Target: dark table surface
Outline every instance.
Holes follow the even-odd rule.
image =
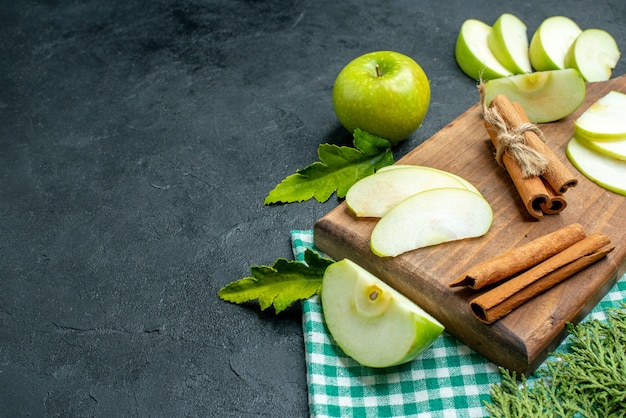
[[[340,127],[332,110],[331,93],[335,76],[346,63],[365,52],[387,49],[403,52],[419,62],[431,80],[432,102],[423,127],[394,150],[397,159],[421,143],[477,101],[476,83],[460,72],[452,55],[460,24],[469,17],[492,24],[501,13],[512,12],[528,23],[529,37],[544,18],[561,14],[575,19],[582,28],[606,28],[626,49],[626,3],[622,0],[588,2],[544,1],[507,2],[497,1],[232,1],[190,0],[119,1],[0,0],[0,416],[307,416],[308,406],[300,307],[296,305],[281,314],[222,302],[216,294],[223,285],[249,274],[250,265],[271,264],[278,257],[292,258],[288,230],[309,228],[339,201],[333,196],[325,205],[312,201],[289,205],[263,206],[264,197],[281,179],[316,160],[319,143],[351,144],[351,135]],[[621,60],[613,75],[622,75],[626,67]]]

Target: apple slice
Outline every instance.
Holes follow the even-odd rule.
[[[578,25],[572,20],[564,16],[553,16],[544,20],[539,26],[532,37],[529,48],[529,55],[532,67],[538,71],[565,69],[565,57],[570,47],[578,36],[582,31]]]
[[[349,259],[343,259],[332,264],[325,270],[320,295],[324,319],[329,331],[337,345],[349,356],[364,366],[379,368],[397,365],[411,361],[432,345],[444,329],[443,325],[403,295]]]
[[[464,178],[456,174],[443,170],[438,169],[431,167],[419,166],[424,168],[444,174],[455,178],[455,179],[463,184],[465,188],[471,191],[480,195],[481,193],[473,184]],[[391,165],[382,167],[378,172],[386,171],[394,169],[407,168],[412,168],[417,166],[406,164],[393,164]]]
[[[626,136],[618,140],[606,141],[593,141],[588,139],[584,137],[576,137],[580,144],[586,147],[612,158],[626,161]]]
[[[419,192],[430,189],[444,187],[465,188],[465,185],[454,177],[443,172],[420,166],[412,166],[403,170],[383,170],[360,180],[350,187],[346,195],[346,205],[359,217],[381,217],[390,209],[401,201]]]
[[[578,137],[583,137],[589,140],[596,141],[600,141],[620,139],[626,137],[626,94],[616,91],[611,91],[594,103],[577,118],[574,123],[575,131],[574,135]]]
[[[457,63],[463,72],[475,80],[488,80],[512,75],[512,72],[501,64],[490,49],[488,42],[488,38],[492,28],[484,22],[474,19],[467,19],[462,25],[456,42],[455,51],[455,56]]]
[[[529,56],[529,43],[527,33],[527,27],[524,22],[514,15],[508,13],[504,13],[496,20],[488,37],[488,44],[492,52],[498,61],[504,65],[509,71],[515,74],[520,74],[532,72]]]
[[[592,181],[606,189],[622,195],[626,195],[626,161],[615,159],[599,153],[582,145],[577,138],[573,137],[568,143],[566,150],[566,154],[574,166],[584,175]]]
[[[617,44],[614,38],[606,31],[599,29],[586,29],[575,40],[569,49],[564,60],[565,66],[569,68],[576,68],[587,82],[607,81],[611,78],[612,72],[620,58],[620,52]]]
[[[517,102],[523,107],[531,123],[544,123],[558,120],[574,112],[584,101],[586,94],[585,82],[577,70],[573,69],[564,69],[562,70],[544,71],[512,76],[488,81],[485,85],[485,99],[487,106],[496,95],[503,94],[512,102]]]
[[[445,242],[481,236],[488,232],[493,220],[493,212],[487,201],[480,195],[466,189],[452,188],[438,188],[424,191],[416,194],[402,201],[386,213],[376,224],[371,234],[370,245],[372,252],[382,257],[395,256],[412,250]]]

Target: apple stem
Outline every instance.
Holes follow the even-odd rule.
[[[375,300],[378,296],[378,291],[373,291],[369,296],[370,300]]]
[[[381,77],[382,75],[381,73],[379,64],[376,64],[375,68],[376,70],[376,75],[377,77]]]

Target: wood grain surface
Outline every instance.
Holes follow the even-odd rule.
[[[396,163],[430,166],[455,173],[472,182],[483,194],[494,210],[494,222],[489,232],[483,237],[447,243],[417,250],[392,258],[382,258],[373,254],[369,247],[369,237],[377,219],[357,219],[343,202],[318,221],[314,228],[315,245],[334,259],[350,258],[407,296],[443,323],[447,331],[496,364],[524,374],[530,374],[560,342],[566,334],[566,323],[579,321],[594,307],[626,269],[626,197],[603,189],[587,179],[572,166],[565,153],[565,147],[574,130],[573,121],[594,102],[611,90],[626,92],[626,75],[606,82],[587,84],[587,99],[576,112],[561,121],[539,125],[554,153],[578,178],[579,184],[565,193],[568,205],[563,212],[536,220],[529,215],[506,171],[494,162],[494,151],[482,120],[476,91],[477,103],[452,122],[401,159]],[[462,288],[449,288],[447,284],[470,267],[493,256],[574,222],[581,223],[588,234],[601,232],[609,236],[616,248],[604,259],[530,301],[495,323],[487,325],[475,318],[469,307],[469,301],[478,295],[478,291]]]

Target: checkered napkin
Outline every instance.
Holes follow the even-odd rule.
[[[482,401],[490,401],[490,385],[501,380],[497,366],[444,331],[431,347],[415,360],[406,364],[383,369],[375,369],[362,366],[344,354],[333,341],[324,324],[321,306],[316,296],[303,302],[303,330],[304,334],[310,416],[317,417],[482,417],[487,415]],[[626,274],[616,284],[588,316],[604,320],[606,309],[617,306],[626,300]],[[295,259],[303,262],[305,249],[315,249],[313,243],[313,230],[293,230],[290,235]],[[568,338],[556,350],[568,350]]]

